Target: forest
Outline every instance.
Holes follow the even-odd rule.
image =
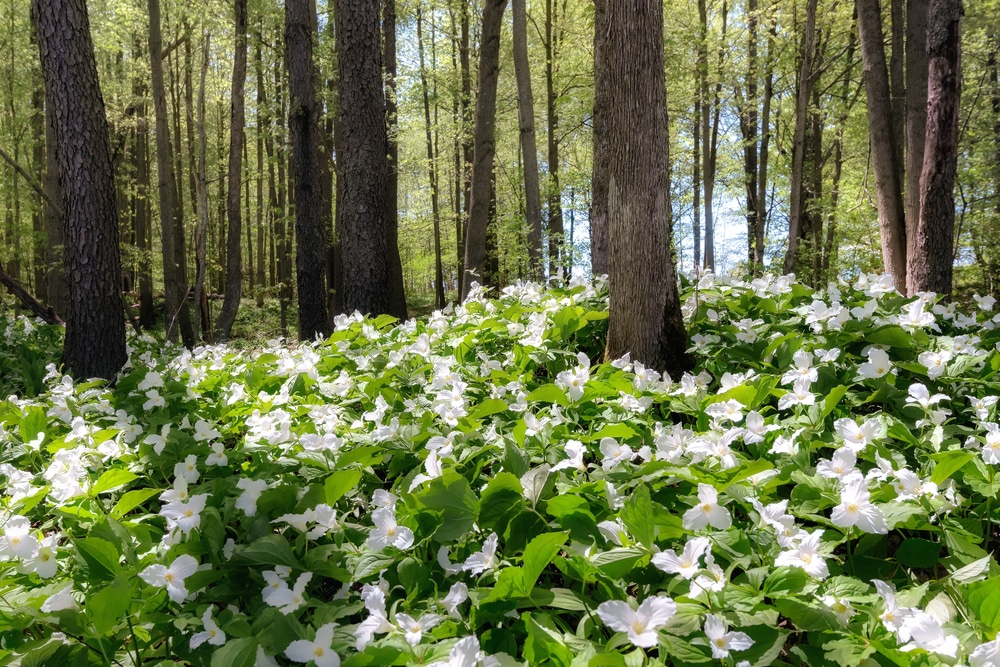
[[[190,666],[671,667],[1000,666],[1000,478],[1000,314],[996,314],[1000,170],[999,4],[953,0],[510,0],[205,0],[9,0],[0,11],[0,280],[7,289],[0,316],[0,666]]]

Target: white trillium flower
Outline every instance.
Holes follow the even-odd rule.
[[[39,609],[44,613],[51,613],[64,610],[78,610],[79,606],[72,594],[73,588],[73,583],[69,582],[63,587],[48,597],[43,603]]]
[[[602,602],[597,609],[597,614],[605,624],[615,631],[627,633],[629,641],[634,645],[641,648],[657,646],[659,629],[667,625],[676,612],[677,604],[667,596],[654,596],[645,599],[635,610],[626,602],[617,600]]]
[[[403,633],[406,641],[411,646],[415,646],[420,643],[423,633],[432,629],[440,623],[444,617],[436,614],[425,614],[418,619],[404,613],[397,613],[395,616],[396,624]]]
[[[958,637],[954,635],[945,633],[939,621],[933,616],[927,613],[919,611],[904,619],[903,623],[910,638],[909,642],[899,648],[902,652],[907,652],[917,649],[921,649],[953,658],[957,656],[959,646]]]
[[[977,646],[969,656],[969,663],[970,667],[1000,667],[1000,634],[994,640],[986,642]]]
[[[482,550],[471,555],[467,558],[462,567],[466,571],[470,572],[474,575],[478,575],[488,569],[497,569],[498,563],[495,555],[498,544],[498,537],[495,532],[490,534],[484,542]]]
[[[170,598],[174,602],[180,604],[190,595],[185,585],[185,580],[197,571],[199,567],[198,561],[191,555],[185,554],[176,558],[169,567],[159,564],[150,565],[138,574],[147,584],[157,587],[165,587]]]
[[[881,425],[877,418],[869,418],[860,424],[849,418],[840,418],[834,424],[835,433],[843,439],[844,445],[856,453],[863,451],[867,446],[873,443],[879,434]]]
[[[35,554],[39,547],[38,540],[34,537],[30,519],[20,515],[14,515],[9,518],[4,526],[3,534],[0,538],[0,559],[19,558],[29,558]]]
[[[790,549],[779,554],[775,560],[775,566],[801,567],[808,575],[819,579],[825,579],[829,574],[828,567],[820,551],[820,540],[823,532],[822,528],[809,533]]]
[[[458,611],[458,606],[465,602],[469,598],[468,587],[464,582],[459,582],[452,585],[448,593],[440,602],[442,606],[452,618],[460,618]]]
[[[337,623],[328,623],[317,629],[314,640],[306,640],[302,639],[291,642],[285,650],[286,657],[293,661],[303,663],[313,662],[318,667],[340,667],[340,657],[332,648],[335,627]]]
[[[870,379],[883,377],[893,369],[893,365],[889,359],[887,352],[875,347],[868,349],[867,356],[868,361],[861,364],[858,368],[858,375],[860,379]]]
[[[701,482],[698,487],[698,504],[683,514],[683,527],[689,530],[699,530],[710,525],[714,528],[721,530],[728,529],[732,523],[730,512],[718,504],[718,491],[712,486]]]
[[[431,662],[425,667],[475,667],[479,666],[486,667],[500,667],[499,659],[491,656],[486,656],[480,648],[478,637],[473,635],[461,639],[456,643],[450,652],[448,660]]]
[[[367,543],[368,548],[374,551],[383,551],[389,544],[403,551],[413,545],[414,537],[411,529],[397,524],[394,509],[387,507],[381,507],[372,512],[372,519],[375,526],[371,531]]]
[[[831,520],[835,525],[846,528],[856,526],[864,532],[880,534],[886,534],[888,530],[884,516],[881,510],[870,502],[870,494],[867,488],[865,479],[860,474],[850,475],[842,482],[841,497],[841,504],[834,508],[831,515]]]
[[[691,580],[700,568],[699,562],[702,556],[710,554],[711,542],[708,537],[699,537],[690,540],[686,543],[680,557],[672,549],[653,555],[651,561],[656,567],[670,574],[680,574],[683,578]]]
[[[226,640],[226,635],[216,623],[212,616],[213,607],[208,607],[202,616],[202,622],[204,630],[191,636],[190,641],[190,649],[193,650],[205,643],[215,646],[221,646],[225,644]]]
[[[746,650],[753,646],[754,642],[746,633],[734,631],[727,632],[725,622],[712,614],[707,614],[705,619],[704,630],[709,642],[713,657],[719,660],[727,658],[731,651],[741,651]]]

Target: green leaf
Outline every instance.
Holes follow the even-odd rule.
[[[808,604],[792,598],[779,598],[774,601],[775,606],[781,614],[791,620],[797,628],[804,631],[835,630],[841,628],[836,616],[830,609],[820,608],[814,604]]]
[[[993,577],[984,581],[968,585],[966,598],[967,603],[975,618],[995,631],[1000,631],[1000,577]]]
[[[47,420],[44,409],[38,406],[31,406],[26,409],[19,425],[20,434],[23,442],[27,443],[35,439],[38,434],[45,431],[47,424]]]
[[[913,336],[905,330],[899,326],[891,325],[868,333],[865,338],[870,343],[877,344],[906,349],[910,349],[913,344]]]
[[[479,515],[480,503],[479,499],[473,492],[467,480],[455,471],[448,468],[442,476],[431,481],[425,489],[414,495],[418,506],[429,509],[439,514],[441,519],[440,527],[434,532],[434,539],[443,543],[452,542],[471,530]]]
[[[831,413],[847,392],[847,387],[843,385],[839,385],[829,390],[823,402],[823,406],[820,412],[820,419],[823,420]]]
[[[653,507],[648,487],[644,484],[640,484],[630,494],[621,512],[621,518],[629,532],[636,540],[648,549],[652,549],[654,540],[654,531],[655,527]]]
[[[362,476],[362,471],[355,468],[337,470],[327,478],[324,484],[324,491],[326,503],[332,506],[341,498],[356,487]]]
[[[161,489],[156,489],[147,488],[129,491],[122,495],[112,510],[111,515],[113,518],[120,519],[134,509],[140,506],[147,500],[161,493]]]
[[[543,533],[530,541],[524,551],[523,558],[524,583],[526,595],[530,595],[537,580],[545,568],[559,552],[568,539],[568,533],[559,532],[557,533]]]
[[[634,568],[646,565],[649,559],[649,553],[643,549],[633,548],[616,548],[601,552],[592,558],[592,564],[609,576],[616,579],[623,577]]]
[[[102,474],[92,489],[92,493],[95,495],[115,490],[124,486],[138,478],[138,475],[121,468],[111,468]]]
[[[211,667],[251,667],[255,664],[258,644],[257,638],[251,637],[246,637],[237,639],[229,639],[224,645],[213,652],[211,662]]]
[[[565,391],[554,384],[550,383],[539,387],[529,393],[526,399],[528,401],[544,403],[554,403],[563,406],[569,405],[569,401]]]
[[[98,633],[102,635],[109,633],[125,616],[132,601],[132,591],[125,577],[119,576],[112,583],[96,593],[88,596],[86,601],[85,608],[87,614]]]
[[[504,412],[509,410],[509,406],[504,400],[491,398],[483,401],[472,410],[468,416],[472,419],[481,419],[485,417]]]
[[[267,565],[284,565],[299,570],[305,569],[292,550],[287,538],[279,535],[268,535],[253,542],[238,552],[239,556],[252,563]]]
[[[478,520],[480,527],[486,530],[494,530],[502,534],[511,518],[523,507],[522,487],[518,478],[508,472],[499,472],[490,482],[481,497],[481,506]]]
[[[560,667],[570,667],[573,660],[574,654],[565,644],[561,636],[554,630],[540,625],[530,613],[526,613],[522,616],[529,635],[524,645],[524,656],[531,665],[541,665],[548,661]]]
[[[923,569],[933,568],[940,560],[941,544],[918,538],[909,538],[902,541],[896,551],[895,556],[896,560],[905,567]]]
[[[535,588],[531,593],[531,602],[538,607],[544,607],[570,611],[586,611],[593,608],[580,595],[570,589],[560,588]]]
[[[607,437],[617,439],[627,439],[639,435],[637,431],[627,424],[619,422],[608,425],[592,435],[592,439],[596,442],[603,438]]]
[[[774,569],[764,582],[763,593],[769,598],[784,597],[802,591],[810,579],[808,575],[801,567],[786,567],[782,566]]]
[[[928,457],[937,462],[932,472],[931,481],[939,485],[956,473],[977,456],[974,452],[962,450],[952,450],[933,454]]]
[[[117,576],[120,570],[119,560],[120,555],[115,545],[108,541],[97,537],[80,538],[74,542],[78,552],[86,563],[89,569],[90,576],[98,580],[112,581]]]

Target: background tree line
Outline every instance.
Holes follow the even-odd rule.
[[[595,33],[605,6],[588,0],[502,1],[408,0],[381,4],[251,0],[186,4],[171,0],[101,0],[87,5],[107,119],[124,286],[141,327],[164,322],[190,345],[198,336],[228,337],[240,295],[279,300],[282,329],[306,299],[304,337],[323,332],[332,314],[355,307],[404,315],[407,303],[440,305],[468,289],[467,270],[497,288],[514,280],[608,271],[606,148],[601,150],[601,108],[609,103],[596,86]],[[907,137],[878,134],[879,118],[894,132],[919,124],[920,80],[911,81],[919,38],[906,35],[928,0],[710,0],[694,0],[665,7],[665,172],[676,261],[682,273],[694,268],[789,271],[818,285],[844,272],[894,267],[881,250],[916,241],[919,214],[885,210],[885,202],[914,195],[921,164]],[[64,313],[58,169],[32,22],[26,0],[7,0],[2,12],[0,111],[2,264],[7,275]],[[965,7],[953,244],[949,248],[962,287],[993,292],[1000,213],[1000,86],[997,75],[997,2],[984,0]],[[371,205],[388,227],[377,242],[365,237]],[[873,60],[881,52],[888,95],[871,89]],[[383,107],[351,87],[378,76]],[[365,143],[374,125],[386,127],[384,147]],[[369,284],[387,285],[360,298]]]

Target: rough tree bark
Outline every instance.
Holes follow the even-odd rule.
[[[563,277],[564,264],[563,255],[565,250],[564,225],[561,198],[559,144],[557,136],[559,121],[555,83],[555,64],[558,58],[559,37],[555,29],[557,8],[551,0],[546,0],[545,9],[546,96],[547,122],[547,161],[549,177],[547,204],[548,210],[548,227],[549,267],[550,277]]]
[[[607,0],[604,27],[598,34],[608,64],[603,77],[595,81],[595,88],[603,88],[608,101],[607,140],[599,144],[611,151],[608,214],[610,238],[610,316],[606,356],[611,360],[627,353],[650,366],[677,375],[691,365],[686,353],[687,339],[681,315],[677,281],[671,253],[671,211],[667,175],[668,157],[662,4],[659,0]]]
[[[921,174],[923,168],[928,107],[928,69],[927,36],[928,0],[906,0],[906,43],[905,148],[905,218],[907,257],[917,254],[917,231],[921,206]],[[908,289],[912,294],[913,287],[909,284],[911,277],[907,275]],[[903,119],[897,116],[895,122],[898,128]]]
[[[920,216],[917,229],[916,254],[909,259],[910,292],[929,291],[950,295],[952,286],[953,260],[953,235],[955,214],[954,189],[957,166],[957,151],[959,127],[959,105],[961,93],[960,48],[960,29],[963,7],[961,0],[931,0],[927,21],[928,90],[926,141],[920,186]]]
[[[110,153],[108,128],[86,7],[84,0],[51,1],[33,0],[31,4],[46,91],[46,102],[53,112],[53,126],[56,151],[62,177],[66,246],[64,257],[69,297],[65,317],[67,322],[62,361],[74,377],[81,379],[93,377],[113,378],[126,361],[124,308],[121,293],[121,268],[118,241],[118,215]]]
[[[897,290],[906,292],[906,234],[903,203],[898,170],[895,164],[895,142],[882,30],[881,14],[878,0],[857,0],[858,25],[868,102],[867,106],[872,163],[875,177],[876,195],[884,268],[893,277]]]
[[[607,86],[595,87],[594,107],[592,120],[594,148],[592,174],[592,198],[590,216],[591,262],[592,275],[608,274],[609,255],[610,251],[608,233],[608,188],[610,149],[603,143],[607,141],[607,114],[609,101],[607,97]],[[602,30],[606,30],[606,0],[595,0],[594,68],[595,80],[607,80],[607,61],[603,49]]]
[[[472,281],[484,282],[487,272],[487,235],[493,178],[494,174],[496,102],[501,29],[506,0],[486,0],[483,12],[480,52],[479,83],[479,92],[476,104],[474,150],[471,191],[471,200],[465,238],[465,276],[462,281],[462,297],[467,296]]]
[[[387,137],[388,143],[388,153],[386,217],[386,246],[388,254],[389,290],[389,313],[401,320],[406,320],[408,316],[398,242],[398,166],[399,162],[397,102],[396,9],[396,0],[383,0],[382,30],[384,38],[383,57],[385,72],[386,96],[386,117],[389,124]]]
[[[531,280],[540,280],[544,277],[540,191],[537,149],[535,141],[534,105],[532,92],[527,40],[527,13],[525,0],[512,0],[513,28],[513,46],[514,62],[517,87],[521,153],[523,158],[528,259],[528,275]]]
[[[439,193],[438,189],[437,158],[432,133],[432,121],[430,109],[429,93],[425,63],[423,41],[423,25],[422,10],[418,6],[416,18],[420,76],[421,82],[425,124],[425,135],[428,166],[428,177],[431,197],[435,262],[435,275],[434,279],[436,306],[439,310],[445,307],[441,242]]]

